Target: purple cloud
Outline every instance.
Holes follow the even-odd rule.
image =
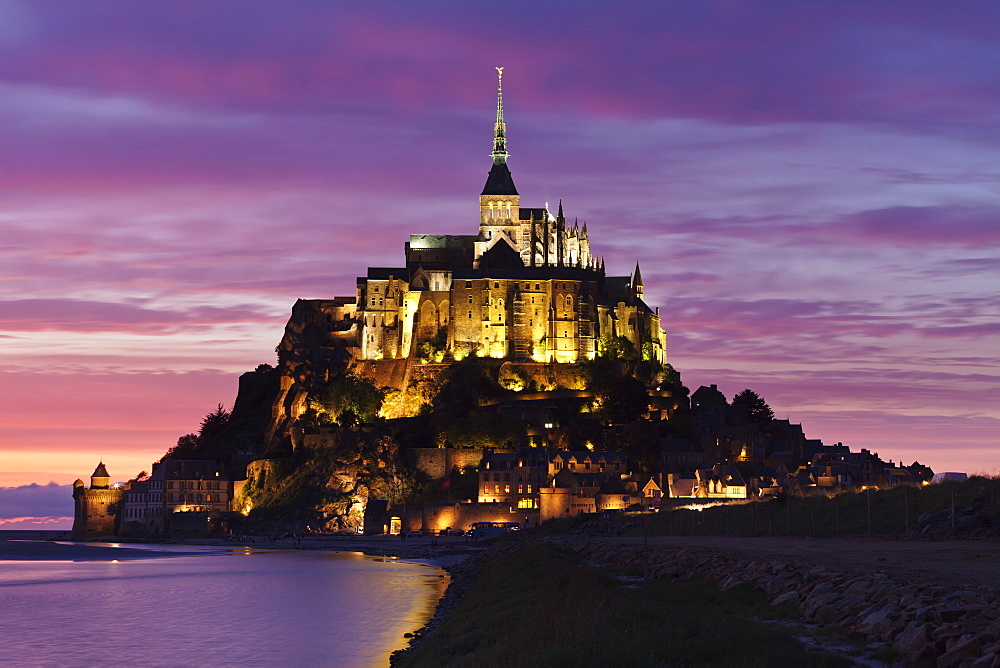
[[[73,509],[72,486],[57,484],[53,482],[44,485],[34,484],[11,487],[0,487],[0,525],[5,521],[28,518],[61,518],[72,517]]]
[[[973,453],[982,451],[981,416],[997,418],[996,409],[975,398],[995,393],[997,299],[996,109],[1000,100],[1000,6],[983,0],[957,9],[923,1],[664,5],[646,1],[620,6],[539,2],[521,8],[505,39],[483,48],[493,30],[479,6],[339,6],[307,1],[285,6],[212,0],[189,6],[102,0],[76,5],[42,0],[0,4],[0,303],[0,369],[15,376],[0,410],[0,447],[26,440],[31,425],[58,417],[85,430],[76,448],[158,453],[219,401],[230,402],[236,381],[222,372],[191,383],[176,371],[211,368],[233,372],[271,360],[293,299],[350,295],[366,266],[398,266],[409,233],[473,233],[478,194],[486,175],[494,99],[493,65],[505,65],[511,165],[526,206],[565,201],[569,215],[588,221],[593,246],[613,275],[627,275],[640,259],[649,303],[660,307],[674,365],[693,378],[720,368],[718,381],[765,386],[783,406],[817,423],[823,438],[863,437],[862,428],[897,443],[948,439]],[[67,434],[54,426],[34,438],[40,453],[61,446]],[[906,416],[925,409],[936,417],[907,425]]]

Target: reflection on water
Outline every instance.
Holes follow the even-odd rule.
[[[427,565],[373,558],[356,553],[295,552],[244,552],[102,562],[0,561],[0,625],[4,637],[0,647],[0,662],[19,664],[86,664],[206,665],[216,663],[353,666],[386,665],[390,652],[406,644],[402,634],[416,630],[429,618],[446,582],[441,570]]]

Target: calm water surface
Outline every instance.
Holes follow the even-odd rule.
[[[446,582],[442,570],[421,564],[379,559],[359,554],[300,551],[212,553],[120,561],[0,561],[0,662],[9,664],[204,665],[217,664],[363,666],[387,665],[389,653],[405,645],[404,633],[415,631],[429,618]],[[183,545],[177,552],[198,549]]]

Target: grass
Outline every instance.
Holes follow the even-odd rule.
[[[850,664],[843,658],[806,652],[789,628],[751,619],[795,617],[794,610],[767,607],[764,595],[743,586],[720,593],[714,583],[700,580],[677,584],[657,579],[644,584],[627,577],[630,571],[601,568],[585,563],[578,554],[537,543],[486,563],[452,613],[400,662],[399,666],[546,666],[557,667],[618,666],[766,666],[782,665],[843,666]]]
[[[922,487],[903,486],[884,491],[874,490],[858,493],[847,492],[831,497],[825,495],[750,503],[735,503],[713,507],[702,511],[682,510],[661,513],[650,517],[650,535],[803,536],[826,537],[845,536],[901,536],[917,525],[920,514],[945,512],[950,517],[953,500],[957,518],[960,522],[962,511],[974,505],[981,507],[993,523],[1000,523],[1000,478],[977,476],[963,482],[950,482]]]

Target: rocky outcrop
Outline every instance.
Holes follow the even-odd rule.
[[[300,300],[294,305],[282,339],[276,349],[278,356],[278,387],[271,408],[265,439],[269,448],[291,447],[291,428],[296,418],[306,409],[309,395],[321,389],[333,374],[342,373],[353,359],[352,350],[356,345],[356,325],[350,317],[350,311],[341,300]]]

